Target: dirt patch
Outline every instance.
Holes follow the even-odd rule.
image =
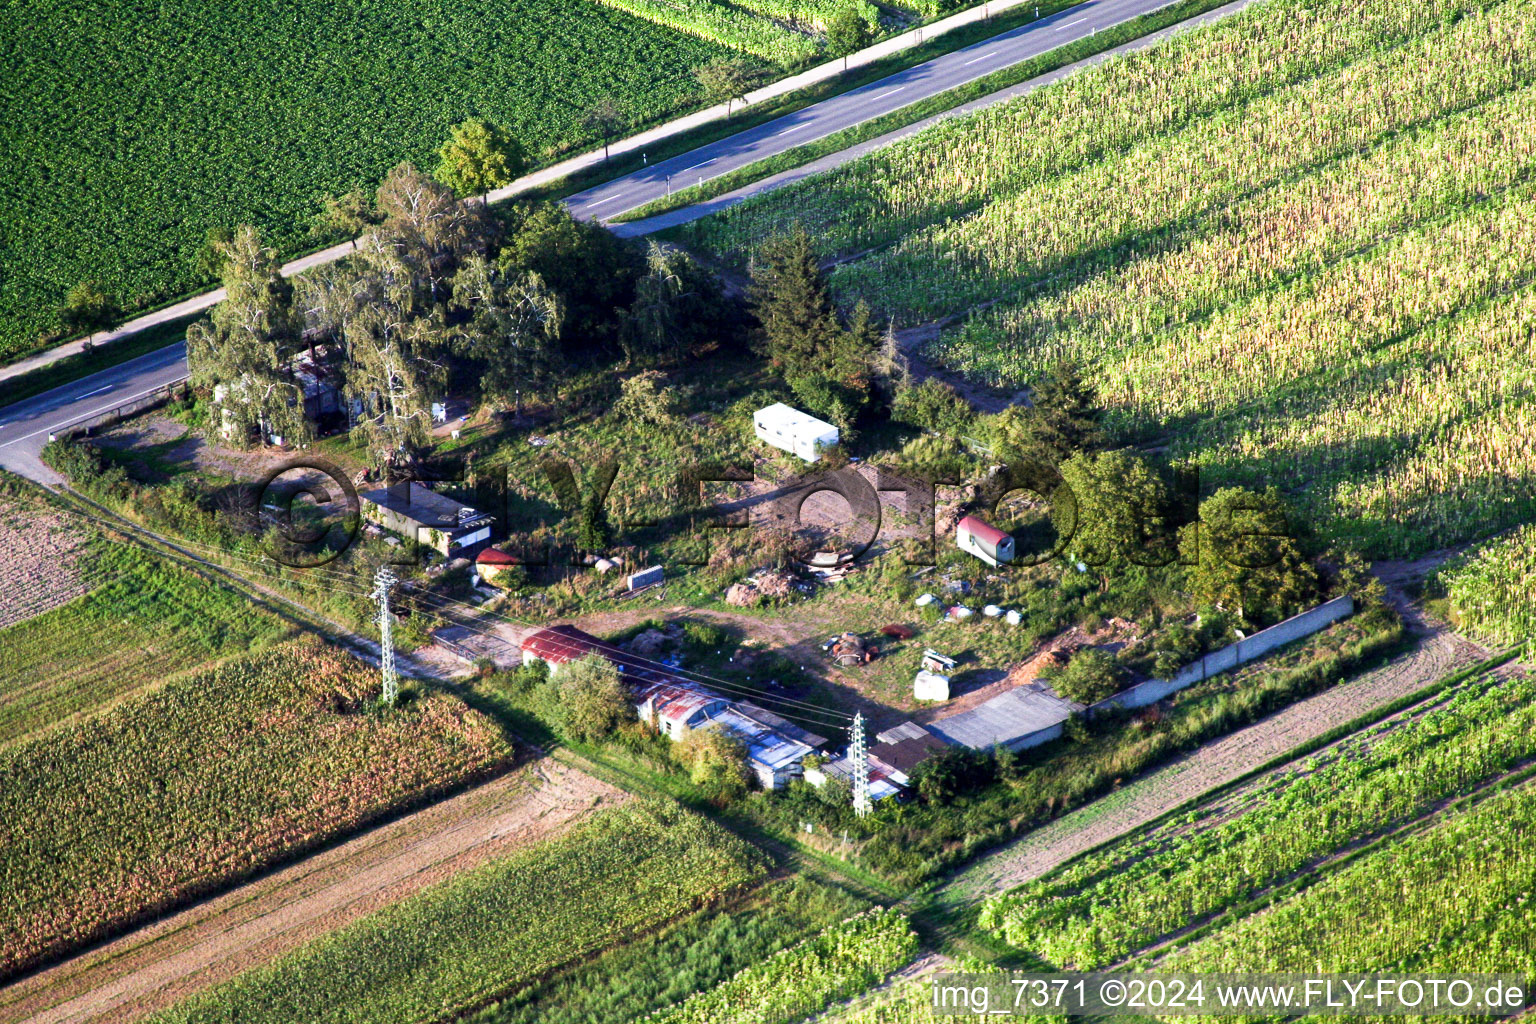
[[[126,453],[142,453],[141,465],[135,467],[135,475],[145,479],[159,479],[170,466],[221,479],[247,481],[262,479],[300,454],[296,451],[264,446],[246,450],[227,445],[203,431],[193,429],[161,413],[136,417],[100,434],[98,444]]]
[[[923,354],[928,345],[938,338],[943,328],[959,318],[953,318],[948,321],[936,322],[896,331],[897,341],[906,359],[914,381],[919,382],[929,378],[935,378],[948,385],[962,398],[978,411],[986,413],[996,413],[1012,405],[1028,404],[1028,390],[1005,390],[984,385],[928,360]]]
[[[87,535],[66,514],[19,502],[0,502],[0,578],[5,584],[0,590],[0,628],[43,613],[91,590],[95,585],[81,560]]]
[[[357,837],[348,842],[0,990],[0,1022],[51,1022],[130,1021],[265,962],[380,908],[512,850],[553,836],[598,806],[613,806],[629,798],[624,792],[550,758],[542,758],[492,782]]]

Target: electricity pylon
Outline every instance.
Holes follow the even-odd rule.
[[[853,807],[857,816],[864,817],[871,811],[869,769],[862,716],[862,712],[856,713],[852,728],[852,737],[849,754],[853,776]]]
[[[389,592],[397,580],[392,569],[386,565],[378,567],[374,579],[374,589],[371,595],[379,604],[379,625],[381,636],[382,698],[384,705],[394,707],[398,698],[398,678],[395,662],[392,635],[392,618],[389,607]]]

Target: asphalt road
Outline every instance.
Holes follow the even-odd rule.
[[[1167,0],[1090,0],[1084,3],[834,97],[737,134],[569,197],[566,204],[578,218],[603,221],[665,196],[673,190],[697,184],[965,84],[1166,5]]]
[[[568,198],[566,204],[578,218],[602,220],[632,210],[675,189],[704,181],[985,76],[1163,6],[1168,0],[1092,0],[785,116]],[[0,408],[0,467],[48,484],[59,480],[37,457],[52,430],[104,413],[186,375],[184,344],[179,343],[26,400]],[[325,253],[305,258],[308,263],[335,257]]]
[[[52,483],[58,479],[37,457],[52,430],[106,413],[184,377],[187,372],[184,343],[177,343],[20,402],[0,409],[0,467],[41,482]]]

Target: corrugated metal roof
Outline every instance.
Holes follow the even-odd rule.
[[[633,701],[638,707],[650,701],[658,720],[665,720],[679,725],[688,724],[688,720],[701,710],[706,711],[725,702],[725,698],[706,689],[683,680],[663,678],[636,686],[632,691]]]
[[[774,771],[785,770],[813,752],[811,745],[786,737],[766,727],[730,707],[710,714],[711,721],[731,733],[744,744],[749,759]]]
[[[622,673],[632,673],[634,658],[616,646],[601,640],[573,626],[562,624],[537,631],[522,640],[521,649],[551,664],[557,665],[579,660],[592,654],[597,654],[616,664]]]
[[[955,743],[978,750],[988,749],[995,745],[1004,745],[1066,721],[1073,713],[1083,710],[1083,705],[1068,701],[1045,689],[1026,684],[991,699],[970,711],[935,721],[928,727],[932,732]]]
[[[750,701],[740,700],[734,703],[737,711],[788,737],[818,748],[826,745],[828,739],[809,731],[782,717]]]
[[[968,516],[962,518],[957,525],[957,530],[963,529],[973,536],[995,546],[1008,539],[1009,534],[974,516]]]
[[[893,728],[877,734],[876,739],[878,743],[895,743],[905,739],[920,739],[930,734],[928,730],[915,722],[907,721]]]
[[[870,792],[872,800],[877,801],[885,798],[899,795],[902,787],[892,777],[890,770],[885,766],[871,762],[869,768]],[[851,762],[846,756],[822,765],[820,771],[830,777],[837,778],[851,784],[853,775]]]

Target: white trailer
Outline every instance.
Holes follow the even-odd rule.
[[[837,427],[781,403],[776,403],[754,413],[754,430],[758,439],[795,455],[808,462],[818,462],[823,450],[838,443],[840,434]]]

